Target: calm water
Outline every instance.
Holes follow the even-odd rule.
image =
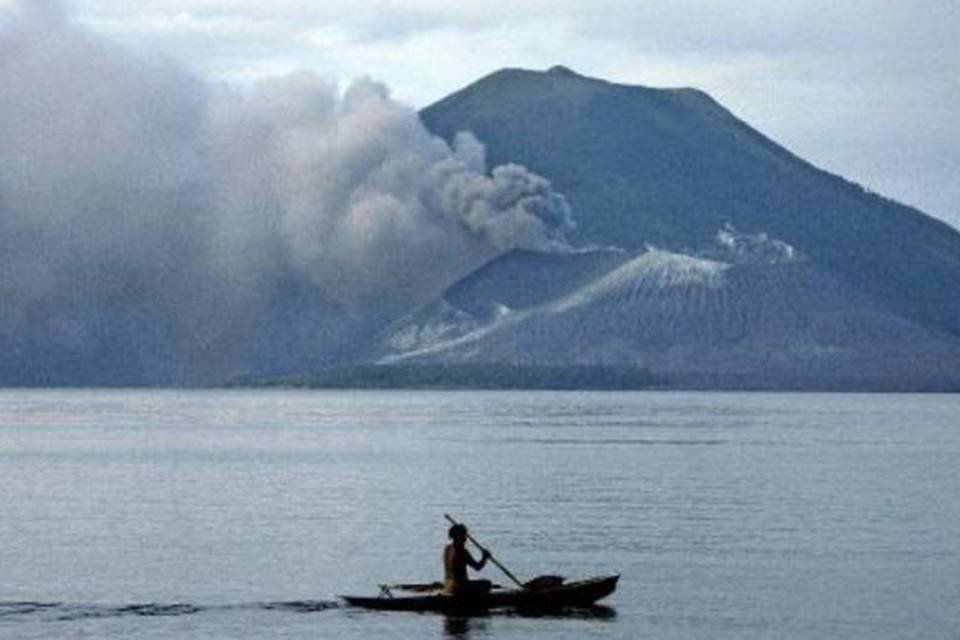
[[[548,638],[806,638],[960,638],[960,403],[959,396],[658,393],[110,392],[4,392],[0,402],[0,638]],[[335,594],[372,592],[377,582],[437,579],[445,536],[445,510],[462,517],[512,571],[524,577],[550,572],[576,577],[620,571],[623,582],[604,610],[587,615],[538,618],[498,615],[464,621],[426,614],[370,613],[339,607]],[[492,566],[483,573],[505,583]]]

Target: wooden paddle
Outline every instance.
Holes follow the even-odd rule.
[[[468,540],[474,544],[479,550],[487,555],[492,563],[496,566],[510,579],[521,588],[526,588],[526,586],[512,573],[505,567],[493,556],[491,552],[482,545],[468,532],[467,535]],[[448,514],[444,514],[444,517],[453,525],[460,524]]]

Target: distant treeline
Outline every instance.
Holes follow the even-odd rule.
[[[657,382],[648,369],[630,366],[578,365],[521,365],[498,363],[476,363],[472,364],[428,364],[360,365],[328,368],[304,375],[276,377],[240,376],[229,382],[229,387],[268,387],[322,389],[521,389],[544,390],[631,390],[649,388]]]

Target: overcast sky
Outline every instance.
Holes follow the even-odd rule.
[[[744,120],[813,163],[960,226],[960,3],[956,0],[678,0],[656,2],[640,0],[487,0],[483,1],[403,0],[376,2],[356,0],[76,0],[69,5],[75,20],[128,46],[165,53],[206,77],[241,83],[306,67],[341,81],[366,74],[389,83],[398,98],[421,107],[494,70],[505,66],[542,68],[562,63],[581,73],[627,83],[654,86],[693,86],[706,90]],[[0,16],[13,10],[13,0],[0,0]]]

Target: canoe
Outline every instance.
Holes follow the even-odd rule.
[[[616,588],[620,575],[610,575],[557,584],[539,588],[494,589],[484,596],[475,596],[470,598],[458,597],[437,592],[419,595],[394,595],[390,589],[383,589],[380,595],[375,597],[353,596],[340,596],[350,606],[387,611],[426,611],[460,613],[465,612],[480,612],[499,609],[547,610],[574,607],[587,607],[612,594]]]

